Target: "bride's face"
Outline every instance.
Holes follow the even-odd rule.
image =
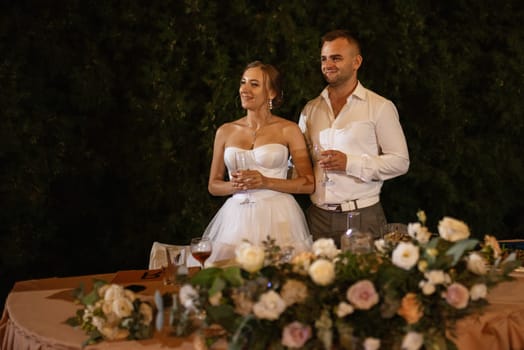
[[[267,109],[268,98],[268,91],[266,86],[264,73],[258,66],[253,68],[250,68],[245,71],[240,81],[239,93],[240,95],[242,107],[247,110],[259,110],[263,108]]]

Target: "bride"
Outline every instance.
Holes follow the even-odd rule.
[[[232,122],[223,124],[216,132],[208,186],[209,192],[215,196],[230,196],[208,225],[203,236],[210,237],[213,242],[213,252],[208,262],[233,258],[236,245],[245,240],[258,244],[270,237],[281,247],[293,247],[294,253],[309,250],[312,241],[302,209],[291,193],[311,194],[314,189],[314,178],[309,156],[303,136],[297,124],[273,114],[272,109],[281,105],[282,97],[281,75],[274,66],[255,61],[247,65],[241,77],[239,91],[242,107],[246,110],[246,115]],[[235,154],[242,151],[247,151],[248,163],[245,169],[235,163]],[[294,162],[296,176],[287,178],[289,156]]]

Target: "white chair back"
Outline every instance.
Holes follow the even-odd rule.
[[[168,265],[167,251],[169,251],[169,254],[175,265],[184,263],[183,261],[178,261],[180,258],[185,260],[186,267],[200,266],[199,262],[193,258],[190,252],[189,245],[175,245],[163,243],[155,241],[152,246],[150,254],[149,264],[148,269],[152,270],[159,269]]]

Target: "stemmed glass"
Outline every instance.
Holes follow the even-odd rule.
[[[317,144],[314,144],[313,149],[314,154],[315,158],[317,161],[322,158],[323,158],[322,153],[324,149],[321,145]],[[325,186],[333,185],[334,183],[332,179],[330,179],[328,175],[326,170],[322,168],[322,173],[323,173],[322,177],[321,184]]]
[[[235,153],[235,161],[236,169],[237,171],[242,170],[248,170],[249,168],[249,156],[250,158],[248,151],[239,151]],[[240,203],[243,204],[248,204],[253,203],[255,202],[251,200],[251,198],[250,194],[248,189],[244,192],[246,193],[246,198]]]
[[[198,237],[192,239],[190,243],[190,250],[193,257],[200,262],[202,270],[206,261],[212,253],[212,243],[210,239],[202,237]]]

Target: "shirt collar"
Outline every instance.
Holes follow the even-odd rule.
[[[366,90],[359,80],[355,89],[352,94],[348,96],[347,100],[348,100],[353,96],[361,100],[365,100],[366,98]],[[327,86],[322,90],[321,95],[325,100],[328,100],[329,96],[328,90],[328,86]]]

